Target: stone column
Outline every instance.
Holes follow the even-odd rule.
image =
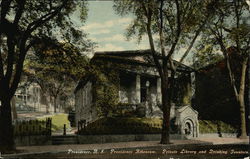
[[[196,90],[195,85],[195,72],[193,72],[189,75],[191,76],[191,99],[195,98],[195,88]]]
[[[136,102],[138,105],[141,101],[141,82],[140,75],[136,75],[136,93],[135,94],[136,98]]]
[[[162,104],[162,99],[161,86],[161,79],[159,78],[157,78],[157,105],[158,103]]]

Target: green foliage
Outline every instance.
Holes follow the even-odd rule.
[[[150,134],[161,133],[162,121],[162,119],[156,118],[146,118],[126,117],[111,117],[107,118],[102,118],[94,122],[89,124],[86,128],[77,133],[81,135],[92,134],[90,135],[105,134]],[[217,121],[199,120],[199,130],[201,134],[208,133],[218,133],[218,129],[219,127],[221,133],[236,133],[237,129],[231,125],[223,122],[221,121]]]
[[[111,116],[116,113],[116,106],[118,102],[119,98],[119,74],[115,68],[112,64],[112,63],[101,61],[96,62],[91,65],[88,70],[87,75],[93,77],[95,82],[93,90],[95,91],[95,95],[94,99],[95,101],[95,105],[98,111],[99,116],[103,116],[108,117],[106,116]]]
[[[68,120],[68,114],[57,114],[52,116],[51,115],[52,123],[52,131],[54,132],[59,130],[63,130],[64,124],[66,124],[66,128],[69,128],[70,126],[70,122]],[[39,118],[40,121],[44,121],[45,118]]]
[[[85,68],[88,63],[88,57],[84,56],[79,53],[79,49],[68,43],[60,43],[49,40],[42,41],[37,45],[35,47],[34,54],[29,55],[26,60],[24,70],[25,74],[28,78],[27,81],[37,83],[39,84],[41,88],[44,95],[48,95],[54,98],[54,101],[57,100],[64,101],[64,107],[68,107],[71,99],[73,90],[76,83],[81,77],[85,72]],[[54,103],[55,108],[58,104],[54,102]]]
[[[21,121],[17,121],[14,125],[14,134],[16,137],[18,136],[22,136],[39,135],[49,135],[50,133],[50,126],[48,124],[48,118],[44,118],[43,120],[37,120]]]
[[[0,102],[6,106],[1,106],[1,111],[6,113],[0,113],[0,149],[5,146],[8,150],[14,148],[13,131],[11,127],[11,121],[10,100],[14,95],[18,87],[21,77],[23,71],[24,61],[28,52],[35,44],[39,43],[39,39],[51,39],[55,41],[64,41],[73,44],[81,50],[87,52],[85,42],[87,41],[86,34],[73,24],[71,16],[76,10],[78,5],[80,9],[80,19],[82,23],[86,18],[86,1],[72,0],[45,0],[41,1],[27,0],[11,0],[5,1],[1,1],[0,9],[1,11],[0,22],[0,63]]]
[[[93,47],[93,43],[88,39],[86,34],[72,23],[72,15],[76,13],[79,17],[73,16],[81,22],[85,22],[87,15],[87,1],[67,0],[60,1],[46,0],[41,2],[28,0],[22,1],[18,1],[10,0],[9,3],[0,6],[0,10],[4,10],[7,12],[2,13],[0,20],[1,27],[0,38],[0,47],[4,49],[1,50],[0,77],[6,78],[7,85],[11,84],[11,93],[7,93],[13,96],[17,87],[23,70],[23,66],[25,66],[26,71],[31,73],[34,70],[30,70],[26,66],[31,63],[45,72],[44,74],[55,74],[55,72],[60,72],[72,76],[76,76],[80,74],[78,70],[83,70],[75,66],[77,62],[79,67],[80,60],[86,60],[86,58],[80,57],[79,52],[89,52]],[[35,54],[36,58],[31,58],[27,60],[26,56],[29,50],[28,56]],[[62,77],[59,73],[53,76]],[[77,59],[75,51],[79,55]],[[64,41],[61,43],[57,42],[59,41]]]
[[[122,118],[117,117],[115,118],[102,118],[88,125],[85,129],[86,130],[82,130],[78,133],[82,135],[87,134],[92,134],[90,135],[99,134],[151,134],[160,133],[161,131],[161,126],[162,122],[161,119],[155,118]]]
[[[124,70],[137,67],[137,69],[140,69],[139,66],[125,64],[117,63],[113,61],[95,59],[95,60],[90,61],[91,65],[86,67],[85,78],[89,77],[93,78],[94,84],[94,88],[92,89],[96,92],[92,93],[96,96],[94,96],[95,105],[98,111],[98,115],[106,117],[117,116],[124,114],[125,112],[121,113],[120,109],[121,103],[119,103],[119,89],[120,79],[119,74],[120,76],[120,70]]]
[[[249,54],[249,45],[250,29],[248,5],[245,1],[235,0],[230,3],[225,3],[224,1],[220,0],[221,1],[217,1],[213,7],[214,9],[214,15],[212,21],[212,23],[208,23],[205,29],[204,29],[200,43],[204,45],[204,46],[208,45],[212,45],[211,48],[212,46],[215,50],[219,50],[222,52],[224,52],[222,48],[221,49],[222,44],[226,49],[229,47],[233,46],[237,47],[237,52],[243,56],[248,56]]]
[[[88,63],[88,58],[85,56],[81,54],[79,49],[73,45],[69,43],[60,43],[52,40],[46,39],[42,39],[39,43],[39,45],[35,45],[34,55],[29,55],[26,61],[25,69],[28,71],[35,71],[38,75],[49,76],[49,75],[53,76],[58,76],[57,73],[63,76],[63,75],[67,76],[73,80],[78,80],[84,72],[84,68]],[[85,48],[88,49],[88,47]],[[59,78],[61,77],[56,77]],[[58,79],[61,80],[63,79]]]
[[[200,133],[218,133],[220,131],[222,133],[236,133],[237,131],[237,129],[231,125],[228,124],[221,121],[213,121],[203,120],[199,120],[199,129]]]
[[[246,76],[247,66],[249,62],[249,57],[250,53],[249,49],[250,39],[249,7],[245,1],[239,0],[234,0],[230,3],[226,3],[222,0],[218,0],[214,6],[214,11],[215,13],[212,20],[212,23],[207,24],[207,26],[203,33],[203,40],[200,42],[204,45],[211,44],[211,40],[214,47],[222,52],[224,56],[227,69],[228,76],[230,80],[230,84],[237,102],[238,107],[240,111],[241,134],[242,138],[247,136],[245,114],[246,114],[244,97],[245,95]],[[241,79],[239,83],[236,78]],[[239,75],[238,72],[242,72]]]
[[[215,63],[223,59],[224,58],[223,55],[214,48],[213,44],[207,44],[201,43],[195,47],[197,48],[195,49],[200,50],[196,52],[193,57],[193,67],[197,69],[207,66],[207,65]]]
[[[36,120],[32,120],[26,121],[16,122],[14,126],[14,134],[15,136],[19,136],[38,135],[48,135],[50,129],[47,124],[48,118],[44,117],[42,118],[37,118]],[[50,118],[52,122],[51,125],[51,131],[54,132],[58,131],[62,131],[64,127],[64,124],[66,124],[66,128],[68,128],[70,127],[70,123],[68,120],[68,115],[66,114],[57,114],[50,117]]]
[[[118,103],[117,106],[117,112],[116,116],[119,117],[134,117],[138,116],[138,112],[135,111],[133,107],[136,106],[135,104],[127,103]],[[137,104],[137,106],[138,108],[139,104]]]
[[[176,39],[179,38],[178,45],[176,49],[182,48],[185,45],[189,45],[190,42],[194,33],[196,33],[200,26],[204,24],[204,19],[207,23],[212,13],[208,6],[211,5],[211,2],[207,0],[196,0],[194,1],[182,1],[178,2],[179,8],[179,12],[177,12],[177,5],[175,1],[163,1],[163,9],[162,13],[163,17],[163,28],[164,44],[166,48],[171,47]],[[124,16],[129,14],[133,14],[135,19],[129,26],[126,30],[125,34],[128,40],[132,38],[137,38],[139,43],[143,36],[147,34],[147,24],[149,21],[149,16],[152,29],[152,33],[157,36],[159,35],[160,23],[160,6],[161,2],[154,0],[137,1],[131,0],[115,0],[113,7],[117,14]],[[159,43],[159,39],[155,38],[156,43]],[[177,20],[178,15],[180,19],[180,24]],[[176,37],[178,33],[180,33],[180,37]],[[181,29],[178,32],[178,27]]]

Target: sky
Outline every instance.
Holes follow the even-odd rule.
[[[133,38],[128,41],[125,36],[126,29],[131,23],[133,19],[133,14],[122,17],[116,14],[113,8],[113,1],[105,0],[88,0],[88,16],[86,22],[83,24],[77,22],[76,17],[73,18],[76,24],[78,23],[78,27],[85,32],[92,41],[97,43],[97,47],[94,50],[94,52],[101,51],[112,51],[135,50],[141,50],[150,49],[148,39],[146,35],[142,37],[142,41],[138,44],[137,38]],[[174,54],[174,59],[179,60],[186,49],[187,48],[181,48],[178,52]],[[185,60],[184,63],[189,65],[191,57],[189,60]],[[93,54],[88,54],[89,58],[93,56]],[[158,38],[158,36],[153,36],[153,38]]]
[[[89,38],[95,42],[97,42],[97,48],[95,48],[95,51],[111,51],[132,50],[145,49],[149,49],[148,41],[144,38],[140,44],[137,43],[136,39],[133,39],[129,41],[127,41],[125,35],[126,29],[133,19],[133,16],[131,15],[121,17],[121,16],[117,15],[113,9],[113,2],[111,1],[89,1],[89,6],[88,17],[86,23],[79,28],[89,34]]]

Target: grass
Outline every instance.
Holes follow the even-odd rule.
[[[222,133],[236,133],[237,131],[237,129],[230,125],[221,121],[213,121],[203,120],[199,120],[199,127],[200,133],[218,133],[220,129],[221,134]]]
[[[98,133],[102,133],[107,134],[114,132],[122,133],[123,132],[128,132],[129,129],[135,129],[135,127],[142,130],[136,130],[137,132],[144,131],[151,131],[148,133],[158,132],[161,127],[162,123],[162,119],[158,118],[143,118],[131,117],[127,118],[123,117],[117,117],[115,118],[102,118],[98,120],[93,123],[89,124],[89,127],[94,131],[98,131]],[[219,125],[221,133],[236,133],[237,129],[230,125],[221,121],[220,121],[199,120],[199,129],[200,133],[218,133],[218,125]],[[66,128],[70,128],[70,123],[68,120],[68,114],[56,114],[51,117],[52,119],[52,132],[56,131],[63,130],[63,125],[66,124]],[[46,120],[46,118],[39,118],[39,120]],[[121,126],[126,126],[126,130],[123,130],[125,129]],[[111,125],[112,127],[106,128]],[[113,131],[113,130],[117,130],[118,131]]]
[[[52,132],[60,130],[63,130],[64,124],[66,124],[66,128],[69,128],[70,126],[70,122],[68,120],[68,114],[58,114],[51,116],[52,120]],[[39,120],[46,120],[46,118],[39,118]]]
[[[81,134],[121,134],[150,133],[160,133],[161,131],[162,120],[158,118],[146,118],[126,117],[122,117],[116,118],[118,117],[114,118],[102,118],[92,123],[90,123],[84,131],[78,132]],[[236,133],[237,131],[234,127],[221,121],[217,121],[199,120],[199,127],[200,133],[218,133],[219,131],[222,133]],[[171,132],[171,133],[175,133],[174,128]]]
[[[86,129],[79,132],[79,134],[136,134],[136,133],[140,134],[147,133],[159,133],[161,130],[161,119],[153,118],[155,119],[144,118],[140,118],[132,117],[128,118],[122,117],[117,117],[115,118],[102,118],[94,122],[89,124]]]

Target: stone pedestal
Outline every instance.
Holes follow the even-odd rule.
[[[136,75],[136,90],[135,94],[136,98],[136,102],[138,105],[141,101],[141,82],[140,75]]]
[[[157,78],[157,104],[162,104],[162,100],[161,87],[161,79],[159,78]]]

